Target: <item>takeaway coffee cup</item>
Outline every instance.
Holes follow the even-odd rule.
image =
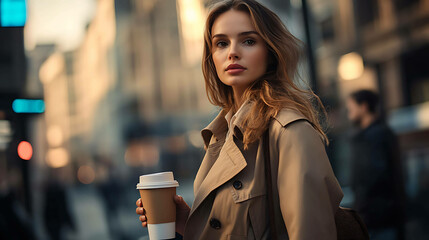
[[[149,237],[151,240],[170,239],[175,239],[176,205],[174,201],[174,197],[176,193],[176,189],[179,185],[177,181],[175,180],[172,172],[161,172],[159,173],[149,174],[140,176],[139,182],[137,185],[137,189],[139,190],[144,208],[146,212],[147,222]]]

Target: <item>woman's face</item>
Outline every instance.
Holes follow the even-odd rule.
[[[242,93],[252,83],[259,78],[266,72],[268,51],[265,43],[256,31],[251,22],[250,16],[246,12],[230,10],[217,17],[213,24],[211,31],[212,35],[212,56],[219,79],[226,85],[233,87],[234,91],[239,91]]]

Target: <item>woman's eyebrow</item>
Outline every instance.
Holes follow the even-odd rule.
[[[242,32],[238,34],[238,36],[242,36],[254,34],[259,35],[256,31],[245,31],[247,32]],[[218,37],[225,37],[228,35],[224,34],[215,34],[212,38],[212,39]]]

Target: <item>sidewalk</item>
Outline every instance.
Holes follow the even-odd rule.
[[[93,186],[80,186],[75,188],[70,189],[69,193],[70,201],[70,209],[73,214],[76,226],[76,234],[72,234],[76,237],[69,236],[68,238],[83,240],[98,240],[96,239],[110,240],[107,227],[107,223],[105,214],[103,210],[103,204],[96,190]]]

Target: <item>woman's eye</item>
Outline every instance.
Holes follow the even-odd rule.
[[[251,39],[248,39],[243,42],[247,45],[251,45],[250,46],[255,44],[257,42]]]
[[[219,47],[226,47],[227,45],[227,43],[223,41],[220,41],[216,43],[216,46]]]

